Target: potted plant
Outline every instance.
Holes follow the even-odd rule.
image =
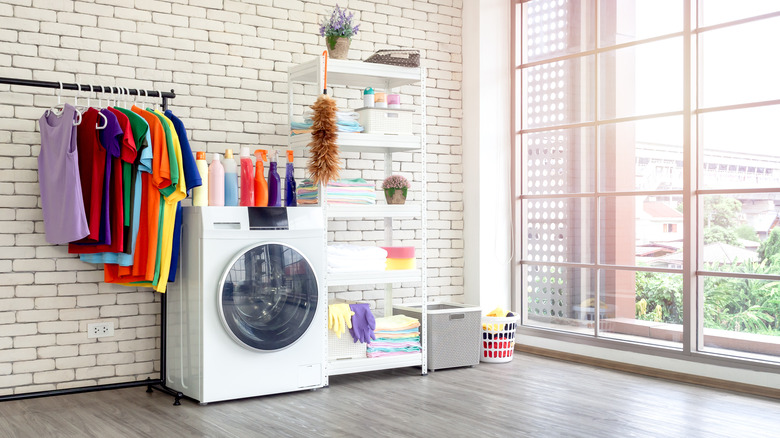
[[[320,35],[325,37],[330,58],[337,59],[346,59],[352,36],[358,33],[359,28],[359,24],[352,24],[353,13],[347,13],[347,9],[341,9],[337,3],[335,8],[331,14],[329,19],[323,19],[320,25]]]
[[[404,204],[407,196],[407,191],[410,186],[409,182],[405,177],[398,175],[393,175],[384,179],[382,186],[384,190],[387,204]]]

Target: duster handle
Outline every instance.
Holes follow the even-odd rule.
[[[324,68],[323,89],[323,94],[327,96],[327,76],[328,68],[327,70],[328,58],[328,53],[326,49],[322,54],[324,58]]]

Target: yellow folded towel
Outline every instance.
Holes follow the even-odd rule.
[[[394,316],[376,318],[376,325],[375,332],[388,331],[394,331],[411,329],[420,326],[419,320],[403,315],[392,315]]]
[[[410,270],[415,269],[416,265],[416,259],[414,258],[401,259],[397,258],[386,258],[386,270]]]

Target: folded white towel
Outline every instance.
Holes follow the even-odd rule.
[[[383,264],[371,265],[370,264],[358,266],[356,265],[349,266],[339,267],[328,266],[328,272],[380,272],[386,270],[384,262]]]
[[[344,244],[333,244],[327,246],[327,252],[328,258],[335,257],[340,257],[360,259],[386,259],[387,255],[387,251],[379,247]]]
[[[329,257],[328,260],[328,267],[341,268],[356,267],[360,268],[367,267],[377,267],[381,266],[384,270],[386,266],[386,259],[365,259],[351,258]]]

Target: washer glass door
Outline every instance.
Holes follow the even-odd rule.
[[[271,351],[282,349],[296,342],[306,331],[313,321],[318,301],[318,283],[310,262],[299,252],[290,246],[279,243],[264,243],[250,248],[239,255],[226,271],[220,285],[220,316],[229,333],[239,344],[254,350]]]

